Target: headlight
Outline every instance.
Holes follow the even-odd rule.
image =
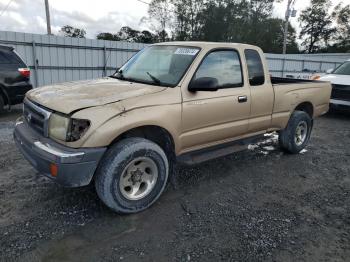
[[[49,136],[60,140],[65,141],[67,140],[67,135],[70,122],[70,118],[60,115],[54,113],[52,114],[51,115],[49,121]]]
[[[90,121],[85,119],[71,119],[71,123],[69,131],[68,130],[67,141],[71,142],[79,140],[86,132],[89,129],[90,125]]]
[[[50,115],[49,126],[49,136],[63,141],[70,142],[77,141],[83,136],[90,126],[90,121],[83,119],[76,119],[70,118],[66,116],[54,113]]]

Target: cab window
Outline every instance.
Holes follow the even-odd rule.
[[[200,65],[192,81],[197,80],[201,78],[211,78],[217,80],[218,88],[224,88],[239,87],[243,86],[243,81],[241,64],[238,52],[234,50],[218,50],[210,53],[206,56]]]
[[[256,50],[250,49],[246,49],[245,52],[245,56],[247,64],[249,78],[249,82],[251,86],[257,86],[262,85],[265,83],[265,79],[264,70],[261,58],[259,54]]]

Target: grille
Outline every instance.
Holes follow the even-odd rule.
[[[27,99],[24,100],[23,108],[23,112],[24,118],[28,125],[38,132],[40,134],[44,136],[48,136],[48,121],[50,114],[50,112],[46,110],[39,106],[38,106],[31,102]]]
[[[333,84],[332,87],[333,87],[332,90],[331,98],[333,99],[337,99],[346,101],[350,101],[350,85],[341,85]]]

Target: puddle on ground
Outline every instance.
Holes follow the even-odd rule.
[[[117,244],[121,237],[129,233],[135,232],[137,230],[136,225],[140,224],[138,217],[138,215],[124,216],[117,216],[114,214],[106,218],[96,219],[91,223],[77,229],[71,233],[63,236],[61,239],[50,240],[47,242],[42,244],[36,249],[26,254],[19,261],[89,261],[95,257],[99,257],[99,253],[114,244]]]

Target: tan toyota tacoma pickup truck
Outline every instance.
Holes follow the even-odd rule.
[[[314,118],[326,113],[329,108],[331,86],[330,82],[288,79],[270,77],[267,64],[261,49],[251,45],[227,43],[183,42],[173,42],[149,45],[134,56],[112,76],[96,80],[65,83],[34,89],[26,94],[23,117],[17,121],[13,137],[22,153],[39,172],[65,186],[72,187],[84,186],[93,182],[100,199],[109,207],[118,213],[133,213],[146,209],[159,198],[173,172],[174,165],[177,161],[196,163],[240,150],[268,132],[278,131],[280,147],[290,153],[297,153],[305,147],[309,140]]]

